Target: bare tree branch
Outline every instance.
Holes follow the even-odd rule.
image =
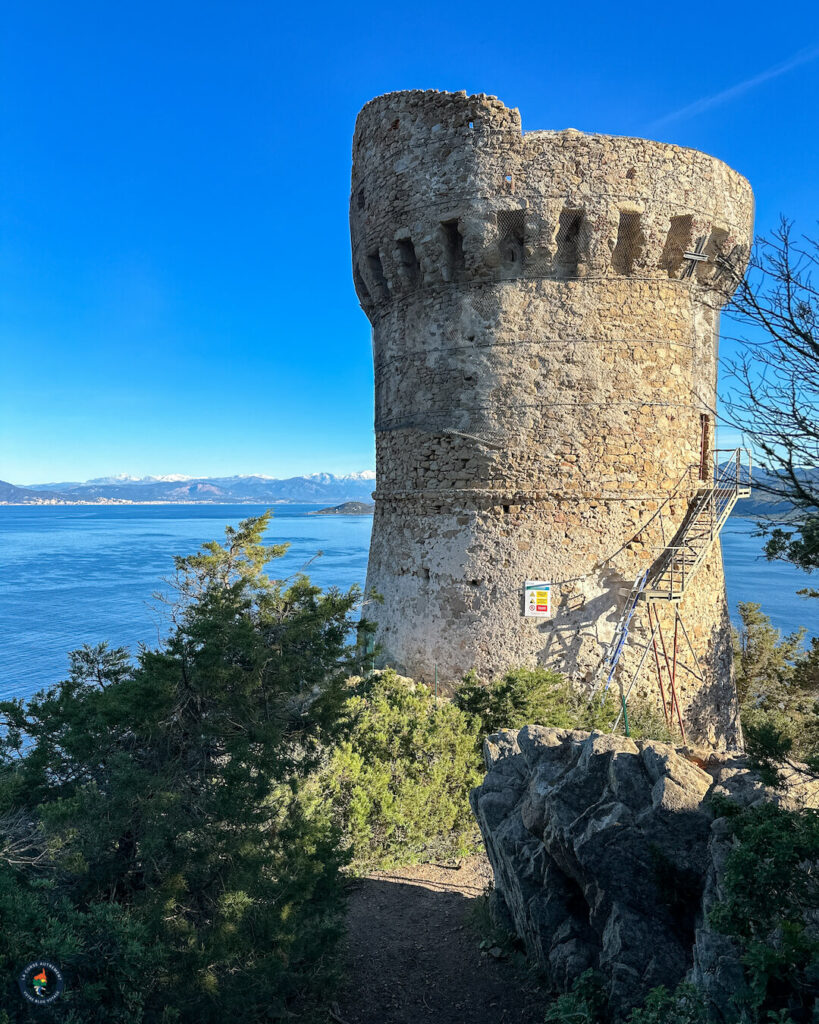
[[[22,809],[0,817],[0,861],[14,868],[44,866],[49,860],[46,845],[41,828],[32,818],[30,813]]]
[[[727,271],[724,287],[728,320],[743,329],[734,337],[742,346],[739,356],[724,362],[729,384],[722,398],[726,421],[747,436],[765,473],[754,480],[755,488],[787,504],[787,516],[761,517],[760,528],[768,537],[766,556],[790,561],[809,572],[819,567],[819,291],[812,281],[812,271],[819,266],[819,241],[794,234],[792,223],[783,218],[771,236],[757,238],[746,276],[740,275],[728,259],[717,257],[718,264]]]

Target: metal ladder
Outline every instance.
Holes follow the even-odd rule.
[[[739,498],[750,495],[750,454],[746,448],[730,449],[730,456],[721,467],[717,465],[712,486],[699,490],[680,528],[671,543],[662,550],[651,571],[650,582],[644,591],[647,602],[668,601],[678,603],[684,596],[686,589],[703,563]],[[748,453],[747,470],[742,461],[743,451]]]
[[[604,674],[606,675],[606,681],[602,691],[607,691],[613,677],[614,672],[627,639],[630,625],[639,601],[648,581],[649,572],[647,569],[643,574],[637,577],[629,593],[617,623],[611,640],[593,678],[592,694],[596,691]]]

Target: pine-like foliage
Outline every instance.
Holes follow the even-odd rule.
[[[15,971],[31,960],[49,956],[63,966],[67,993],[44,1018],[81,1024],[270,1021],[304,1008],[326,983],[339,926],[338,841],[330,822],[309,814],[297,794],[311,768],[315,737],[337,709],[333,693],[353,667],[349,639],[358,592],[320,591],[299,575],[289,585],[269,580],[264,567],[285,548],[262,544],[267,514],[227,529],[225,544],[209,543],[196,555],[177,558],[171,634],[157,650],[142,650],[133,667],[123,651],[100,646],[74,653],[70,679],[24,704],[16,700],[0,704],[5,733],[0,753],[0,1001],[13,1021],[28,1020],[14,983]]]
[[[480,735],[487,735],[502,729],[517,729],[529,724],[558,728],[609,732],[618,716],[620,703],[612,688],[599,693],[590,699],[588,693],[574,685],[569,679],[554,670],[538,667],[513,669],[488,685],[482,684],[473,672],[468,675],[454,697],[454,703],[466,713],[478,718]],[[660,711],[634,702],[629,705],[630,736],[637,738],[644,737],[665,741],[671,738]]]
[[[722,898],[711,912],[711,925],[734,938],[744,966],[748,990],[735,993],[738,1019],[751,1022],[784,1021],[815,1021],[819,1012],[819,931],[816,924],[819,913],[819,884],[816,877],[816,866],[819,861],[819,810],[790,811],[769,803],[741,810],[724,799],[716,804],[717,810],[727,815],[733,831],[733,846],[726,859],[720,889]]]
[[[793,762],[806,762],[813,772],[819,772],[819,639],[813,638],[807,651],[802,646],[806,631],[803,627],[783,638],[757,603],[739,603],[741,626],[734,633],[734,659],[737,685],[747,749],[766,782],[777,785],[781,780],[781,768],[790,761],[789,772],[794,770]]]
[[[445,857],[457,857],[473,850],[479,835],[468,802],[469,790],[480,782],[481,771],[479,723],[447,700],[435,698],[428,687],[386,670],[350,682],[343,708],[345,723],[342,740],[329,752],[324,768],[314,777],[314,801],[323,802],[340,829],[356,870]]]

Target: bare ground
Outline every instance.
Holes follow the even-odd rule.
[[[484,894],[493,874],[484,854],[464,860],[459,867],[430,864],[377,873],[352,883],[349,902],[344,989],[333,1011],[334,1020],[350,1024],[542,1024],[548,1000],[530,975],[505,955],[497,956],[480,949],[481,936],[473,911],[476,899]]]

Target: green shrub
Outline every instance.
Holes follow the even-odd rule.
[[[194,1024],[240,1019],[248,1024],[285,1017],[309,1007],[329,983],[342,906],[338,838],[329,822],[297,799],[311,767],[316,735],[330,727],[342,679],[354,668],[348,644],[358,593],[321,592],[300,576],[288,587],[269,580],[263,566],[285,548],[262,545],[267,515],[226,530],[226,544],[209,543],[197,555],[177,559],[172,633],[157,650],[143,650],[132,667],[124,653],[100,645],[74,654],[70,679],[28,701],[0,702],[0,886],[0,1002],[14,1023],[29,1019],[15,986],[15,974],[28,960],[51,956],[61,964],[69,984],[50,1018],[74,1024]]]
[[[468,801],[469,790],[482,778],[477,723],[448,700],[436,699],[425,685],[399,676],[390,669],[351,682],[341,711],[346,721],[342,740],[330,750],[327,761],[313,781],[312,800],[324,800],[342,831],[356,870],[427,859],[460,856],[476,848],[477,834]]]
[[[521,668],[509,671],[501,678],[488,684],[482,683],[474,672],[467,675],[453,697],[455,705],[479,721],[481,731],[485,736],[501,729],[517,729],[529,723],[568,729],[582,727],[577,724],[582,715],[581,700],[560,673],[540,667],[535,669]]]
[[[804,627],[783,638],[780,630],[773,626],[768,616],[761,611],[761,604],[753,602],[741,602],[737,605],[741,623],[739,629],[732,629],[736,687],[740,703],[745,707],[774,706],[790,701],[798,689],[792,687],[796,666],[803,657],[802,646],[806,631]]]
[[[733,632],[737,690],[741,705],[741,716],[747,751],[766,784],[780,785],[782,765],[785,761],[806,763],[813,774],[819,774],[819,638],[814,637],[807,651],[802,646],[806,631],[803,627],[783,638],[757,603],[739,603],[741,627]]]
[[[575,981],[570,992],[561,994],[547,1010],[545,1018],[546,1024],[602,1024],[608,1015],[602,980],[599,974],[590,968],[578,977]]]
[[[517,728],[530,723],[572,729],[609,730],[620,708],[612,694],[590,700],[558,673],[540,668],[513,670],[487,686],[470,673],[451,700],[435,698],[428,687],[387,670],[349,681],[339,710],[344,726],[330,737],[321,769],[316,773],[304,798],[313,809],[322,806],[342,832],[354,869],[360,871],[426,859],[458,857],[476,848],[478,835],[468,802],[469,791],[483,776],[482,738],[500,728]],[[649,735],[661,731],[650,718]]]
[[[662,985],[649,992],[642,1007],[634,1009],[627,1019],[627,1024],[708,1024],[709,1020],[706,1004],[700,992],[693,985],[682,983],[673,991],[669,991]]]
[[[557,997],[547,1011],[544,1024],[615,1024],[618,1020],[624,1024],[708,1024],[710,1020],[705,1002],[698,990],[690,984],[682,983],[672,992],[661,985],[649,992],[642,1006],[635,1008],[625,1017],[613,1014],[605,995],[604,978],[597,972],[590,968],[576,979],[570,991]],[[730,1024],[741,1024],[738,1020]]]
[[[733,938],[741,950],[749,992],[744,1002],[754,1021],[766,1021],[768,1014],[786,1011],[797,1014],[797,1019],[807,1019],[819,998],[819,947],[815,923],[819,914],[819,886],[816,869],[819,859],[819,810],[788,811],[769,803],[741,810],[722,800],[717,809],[728,813],[735,841],[725,863],[722,885],[723,899],[710,913],[713,926]],[[805,925],[813,920],[812,930]]]
[[[620,709],[612,693],[591,700],[557,672],[541,668],[513,670],[487,686],[470,673],[451,700],[435,698],[428,687],[398,675],[391,669],[348,681],[338,712],[344,724],[329,736],[321,769],[315,774],[303,799],[319,815],[321,806],[341,831],[355,870],[360,871],[426,859],[458,857],[475,849],[480,839],[468,803],[469,790],[480,782],[484,771],[481,753],[483,737],[502,728],[517,728],[530,723],[563,728],[609,731]],[[637,712],[631,734],[657,736],[663,732],[664,722]]]
[[[455,693],[454,703],[465,712],[477,718],[481,735],[488,735],[503,728],[516,729],[528,724],[559,728],[610,732],[620,712],[620,698],[610,689],[591,698],[560,673],[539,666],[535,669],[519,668],[508,672],[501,678],[489,684],[482,684],[474,673],[470,673]],[[628,707],[631,737],[670,740],[670,735],[660,712],[636,705]]]

